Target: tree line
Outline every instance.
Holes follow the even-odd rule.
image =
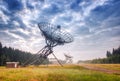
[[[101,58],[92,60],[91,63],[120,63],[120,46],[116,49],[113,48],[112,52],[108,51],[106,53],[106,58]]]
[[[114,63],[115,64],[120,63],[120,46],[116,49],[113,48],[112,52],[108,51],[106,53],[106,58],[100,58],[91,60],[81,61],[79,59],[78,63],[96,63],[105,64]]]
[[[20,62],[18,63],[23,64],[29,60],[27,59],[32,59],[28,61],[30,62],[26,63],[26,65],[32,62],[33,61],[32,58],[36,57],[36,55],[29,52],[21,51],[23,50],[16,49],[9,47],[4,46],[3,48],[1,41],[0,44],[0,66],[4,66],[6,63],[7,62]],[[42,63],[44,64],[49,61],[46,59],[45,62]],[[40,63],[38,62],[33,63],[36,64],[36,65]],[[41,57],[40,59],[42,59]]]

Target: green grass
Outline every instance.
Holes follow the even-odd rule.
[[[88,70],[83,68],[83,67],[75,65],[67,65],[63,67],[57,66],[58,65],[53,65],[48,67],[42,66],[36,67],[32,66],[24,68],[15,68],[17,69],[11,68],[0,68],[0,81],[120,81],[120,76],[118,75],[110,74],[94,71]]]
[[[102,68],[110,70],[115,70],[120,71],[120,64],[83,64],[88,66],[95,67]]]

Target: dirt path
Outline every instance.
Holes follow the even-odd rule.
[[[107,69],[94,66],[90,65],[82,64],[79,65],[87,69],[92,70],[99,71],[107,73],[112,74],[120,75],[120,71],[115,70],[111,70]]]

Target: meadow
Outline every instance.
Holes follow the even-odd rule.
[[[62,67],[58,65],[49,65],[48,67],[44,66],[36,66],[38,67],[33,66],[17,68],[12,68],[0,67],[0,81],[120,81],[120,75],[113,74],[109,74],[104,72],[96,71],[87,69],[82,66],[78,65],[64,65],[64,67]],[[117,65],[98,65],[96,66],[101,66],[102,69],[105,66],[105,68],[108,66],[110,66],[115,69]],[[118,67],[117,67],[117,71],[118,69]],[[120,65],[118,65],[117,66],[119,66],[120,66]]]
[[[101,68],[105,69],[110,70],[120,71],[120,64],[82,64],[84,65],[97,68]]]

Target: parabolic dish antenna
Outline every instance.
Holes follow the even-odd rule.
[[[65,63],[67,63],[71,64],[73,62],[72,59],[73,57],[67,54],[64,54],[65,58],[66,58]]]
[[[54,45],[60,45],[65,43],[69,43],[73,41],[73,38],[69,33],[62,30],[60,25],[56,25],[58,26],[54,25],[50,24],[51,23],[42,22],[38,24],[39,27],[43,35],[46,39],[47,40],[52,43],[54,43]]]
[[[39,65],[40,64],[44,61],[43,59],[46,59],[47,59],[48,55],[52,54],[61,66],[62,66],[62,65],[53,53],[53,47],[57,46],[58,45],[62,45],[66,43],[69,43],[73,41],[73,37],[67,32],[63,31],[60,25],[55,25],[45,22],[40,22],[38,25],[39,28],[42,34],[45,38],[46,44],[46,46],[36,53],[36,57],[35,55],[33,59],[32,57],[32,63],[27,63],[30,61],[28,61],[23,65],[28,64],[36,64],[34,63],[39,61]],[[42,59],[40,58],[44,58]]]

